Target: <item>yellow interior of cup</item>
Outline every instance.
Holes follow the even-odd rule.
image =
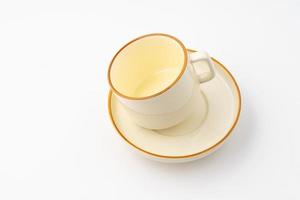
[[[144,36],[132,41],[123,47],[116,55],[111,63],[109,71],[109,80],[112,87],[118,94],[128,98],[145,98],[156,95],[164,91],[170,87],[177,81],[185,69],[187,52],[186,52],[185,48],[181,42],[171,36],[159,34],[150,35]]]

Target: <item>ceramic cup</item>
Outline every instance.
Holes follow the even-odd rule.
[[[163,129],[168,128],[177,124],[184,120],[191,112],[189,103],[194,93],[197,84],[211,80],[214,76],[213,63],[209,55],[204,52],[195,52],[189,53],[181,41],[174,37],[166,34],[149,34],[137,38],[128,43],[120,49],[111,61],[108,72],[108,78],[111,89],[118,99],[124,106],[131,115],[133,120],[140,126],[150,129]],[[203,113],[206,109],[207,104],[203,103]],[[201,72],[204,68],[208,69],[204,72]]]

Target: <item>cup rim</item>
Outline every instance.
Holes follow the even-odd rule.
[[[171,35],[163,33],[153,33],[149,34],[143,35],[132,40],[119,49],[117,53],[114,56],[109,65],[107,76],[108,76],[108,80],[111,90],[117,95],[126,99],[135,100],[142,100],[151,98],[159,95],[162,94],[171,88],[177,83],[184,73],[187,66],[188,56],[188,51],[187,49],[181,41],[175,37]],[[177,76],[175,80],[169,85],[162,90],[153,94],[147,96],[139,97],[134,97],[123,94],[116,89],[113,85],[111,79],[111,71],[112,65],[114,61],[121,51],[134,42],[144,38],[146,37],[150,37],[151,36],[162,36],[167,37],[174,40],[176,42],[177,42],[182,49],[184,54],[184,58],[183,65],[180,72]]]

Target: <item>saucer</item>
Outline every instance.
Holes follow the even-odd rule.
[[[229,136],[237,123],[240,114],[241,106],[241,98],[238,86],[234,78],[228,70],[216,59],[212,58],[214,63],[215,77],[210,81],[200,84],[198,90],[199,95],[204,95],[208,108],[204,119],[201,115],[197,106],[197,102],[195,102],[195,108],[192,114],[186,120],[175,126],[168,129],[160,130],[151,130],[143,128],[135,124],[130,118],[128,113],[121,103],[117,99],[111,90],[109,93],[108,106],[110,117],[115,128],[121,137],[136,150],[147,157],[158,161],[167,162],[183,162],[190,161],[201,158],[211,153],[221,146]]]

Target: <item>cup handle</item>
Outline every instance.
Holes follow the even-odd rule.
[[[213,68],[213,64],[214,65],[209,55],[205,52],[194,52],[189,55],[189,56],[192,67],[192,70],[195,76],[200,83],[203,83],[208,81],[212,79],[215,75]],[[210,71],[201,74],[197,68],[196,64],[195,66],[194,64],[200,61],[204,61],[208,64],[209,70]],[[199,69],[199,66],[198,67]]]

